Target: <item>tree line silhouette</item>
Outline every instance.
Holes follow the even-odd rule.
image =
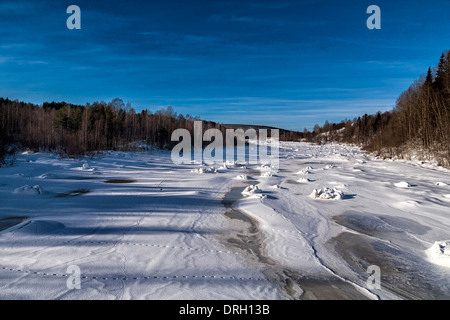
[[[83,105],[78,105],[62,102],[44,102],[43,106],[0,98],[0,167],[17,150],[26,148],[36,151],[56,151],[63,157],[78,157],[86,155],[93,155],[106,150],[136,150],[137,142],[145,142],[146,146],[150,151],[154,147],[162,149],[170,149],[180,141],[171,141],[172,132],[176,129],[183,128],[188,130],[193,137],[194,129],[194,121],[202,121],[202,130],[217,129],[222,132],[225,144],[226,128],[240,127],[237,125],[225,125],[215,122],[202,120],[198,117],[187,115],[177,114],[171,106],[159,110],[153,113],[145,109],[138,113],[130,106],[117,97],[108,103],[104,102],[99,102]],[[280,140],[291,140],[301,138],[302,133],[285,130],[280,130]],[[243,126],[245,130],[250,126]]]
[[[171,133],[178,128],[184,128],[193,133],[194,122],[200,118],[187,115],[177,114],[171,106],[152,113],[146,109],[138,113],[129,104],[125,105],[121,99],[117,98],[108,103],[104,102],[96,102],[92,104],[78,105],[62,102],[46,102],[41,106],[29,103],[0,98],[0,161],[5,162],[5,156],[12,153],[18,148],[27,148],[37,151],[42,150],[58,152],[62,156],[74,156],[91,155],[104,150],[129,150],[134,147],[136,142],[146,142],[150,147],[169,148],[177,142],[171,142]],[[225,128],[220,124],[208,121],[203,121],[204,130],[216,128],[224,132]]]

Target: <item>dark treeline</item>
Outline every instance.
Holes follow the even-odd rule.
[[[171,107],[152,113],[147,110],[137,113],[129,104],[125,105],[123,101],[117,98],[108,103],[100,102],[83,105],[75,105],[63,102],[44,103],[40,106],[29,103],[0,98],[0,161],[4,161],[4,157],[8,152],[12,153],[15,147],[59,152],[63,156],[77,156],[94,154],[98,151],[109,150],[127,150],[136,142],[144,141],[150,146],[161,148],[169,148],[176,143],[171,141],[171,135],[174,130],[180,128],[188,129],[193,134],[194,122],[200,118],[187,115],[177,115]],[[214,127],[225,133],[223,125],[203,120],[203,131]]]
[[[310,141],[323,143],[329,141],[339,141],[361,145],[366,149],[385,157],[392,157],[413,158],[423,160],[437,160],[440,165],[450,167],[450,51],[446,51],[441,57],[437,66],[433,68],[429,68],[427,72],[412,84],[398,99],[394,110],[373,115],[366,115],[357,118],[352,121],[347,120],[337,124],[330,124],[326,122],[322,127],[315,125],[313,132],[306,132],[305,137]]]
[[[194,136],[194,122],[200,118],[175,113],[171,106],[153,113],[147,110],[137,113],[129,104],[125,105],[121,99],[117,98],[110,102],[96,102],[92,104],[78,105],[62,102],[46,102],[41,106],[29,103],[0,98],[0,166],[5,163],[8,154],[13,155],[16,149],[28,148],[35,151],[56,151],[62,156],[76,157],[86,155],[92,155],[105,150],[135,150],[136,142],[145,142],[149,148],[156,147],[162,149],[169,149],[180,141],[171,141],[172,132],[176,129],[187,129]],[[203,132],[209,129],[217,129],[221,131],[225,140],[226,126],[214,122],[201,120]],[[297,140],[302,137],[302,133],[280,130],[280,140]],[[246,130],[248,126],[241,126]]]

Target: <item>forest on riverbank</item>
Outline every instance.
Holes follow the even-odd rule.
[[[339,123],[326,123],[322,126],[316,125],[312,132],[305,132],[305,137],[309,141],[323,143],[334,141],[357,144],[369,151],[384,157],[396,157],[420,160],[432,160],[443,166],[450,167],[450,50],[442,54],[437,66],[428,68],[427,72],[413,83],[409,88],[400,95],[393,110],[373,115],[365,115],[352,120],[343,121]]]

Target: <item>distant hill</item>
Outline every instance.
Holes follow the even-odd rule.
[[[252,128],[256,130],[263,129],[271,130],[269,129],[277,129],[279,130],[280,138],[281,141],[296,141],[300,140],[304,138],[304,136],[303,132],[293,131],[275,127],[260,125],[237,124],[236,124],[223,124],[222,126],[226,128],[227,129],[237,129],[241,128],[245,130]]]

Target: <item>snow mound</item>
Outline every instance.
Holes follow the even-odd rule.
[[[412,186],[407,182],[403,181],[402,182],[394,183],[394,187],[395,186],[399,188],[408,188]]]
[[[87,163],[84,163],[81,167],[73,168],[73,170],[89,171],[91,172],[96,170],[96,168],[90,167],[91,166]]]
[[[272,185],[271,188],[276,189],[281,189],[283,188],[279,185]]]
[[[21,187],[15,189],[13,193],[15,194],[30,195],[39,195],[44,193],[43,189],[38,185],[32,187],[28,185],[25,185]]]
[[[434,185],[439,186],[446,186],[449,185],[443,182],[436,182],[436,184]]]
[[[418,207],[420,204],[420,202],[412,200],[406,200],[408,201],[399,202],[400,207]]]
[[[302,183],[307,183],[311,182],[311,180],[307,178],[301,178],[297,180],[297,182]]]
[[[325,170],[328,170],[334,168],[335,168],[335,166],[330,164],[331,165],[327,165],[323,168],[321,169]]]
[[[223,165],[218,168],[218,170],[227,170],[230,168],[224,163]]]
[[[302,174],[306,175],[312,173],[308,170],[301,170],[296,173],[297,174]]]
[[[446,240],[448,241],[435,241],[435,242],[432,246],[432,247],[425,251],[429,259],[432,263],[450,268],[450,240]]]
[[[246,175],[239,175],[234,179],[243,180],[247,180],[248,178],[248,176]]]
[[[247,196],[251,195],[258,194],[262,193],[261,189],[259,189],[259,187],[255,185],[249,185],[243,190],[241,194],[243,195],[247,195]]]
[[[267,198],[267,195],[263,194],[254,194],[253,197],[257,197],[258,198],[263,199]]]
[[[89,166],[91,165],[87,164],[89,163],[84,163],[81,168],[81,170],[88,171],[94,171],[97,169]]]
[[[344,193],[341,191],[335,188],[331,189],[329,188],[326,188],[322,189],[314,189],[312,193],[311,192],[310,197],[314,199],[333,200],[341,200],[343,197]]]
[[[191,170],[191,172],[196,173],[202,174],[205,173],[217,173],[217,171],[214,167],[211,167],[207,168],[200,168]]]
[[[446,197],[444,198],[450,198],[450,194],[446,194],[442,196]]]
[[[313,167],[309,166],[305,168],[307,169],[305,170],[313,170]]]
[[[37,178],[42,179],[55,179],[58,177],[54,174],[50,173],[46,173],[44,174],[43,174],[37,177]]]
[[[237,161],[232,161],[226,160],[223,165],[229,167],[229,168],[231,167],[235,167],[239,164],[238,163]]]
[[[269,171],[265,171],[267,172],[263,172],[261,175],[261,177],[271,177],[272,175],[273,174]]]
[[[258,167],[255,168],[258,170],[263,171],[267,171],[272,169],[274,167],[272,166],[266,165],[262,165]]]

